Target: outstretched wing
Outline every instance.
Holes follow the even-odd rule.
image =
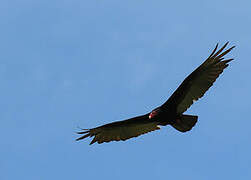
[[[177,113],[181,114],[187,110],[193,103],[195,101],[202,97],[205,93],[213,84],[218,77],[228,65],[228,64],[232,59],[228,59],[224,60],[224,56],[232,50],[235,46],[234,46],[230,48],[225,51],[224,50],[228,44],[228,41],[222,48],[217,51],[218,43],[215,48],[211,54],[205,61],[203,64],[202,64],[187,77],[178,88],[166,102],[161,106],[166,107],[175,107],[177,112]]]
[[[139,136],[140,135],[159,129],[157,122],[153,122],[149,120],[148,116],[150,115],[148,114],[136,117],[127,120],[114,122],[101,126],[91,129],[86,129],[85,131],[79,132],[77,133],[80,134],[84,134],[83,136],[75,140],[78,140],[76,141],[83,139],[87,137],[94,137],[90,144],[90,145],[96,142],[100,143],[114,141],[120,141],[120,140],[124,141],[130,138]]]

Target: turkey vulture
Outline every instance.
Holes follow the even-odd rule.
[[[124,141],[130,138],[135,137],[156,130],[160,129],[160,126],[172,125],[177,131],[184,132],[191,130],[196,123],[199,116],[191,115],[187,115],[183,114],[195,101],[202,97],[205,93],[213,84],[218,77],[229,64],[228,63],[234,59],[228,59],[224,60],[224,56],[232,50],[235,46],[232,47],[224,51],[224,50],[228,44],[228,41],[222,48],[217,51],[218,43],[208,58],[184,80],[178,88],[164,104],[151,111],[151,112],[144,115],[139,116],[128,119],[107,124],[95,128],[87,129],[82,129],[83,131],[77,133],[83,135],[77,139],[77,141],[83,139],[87,137],[94,137],[91,142],[90,145],[96,142],[100,144],[104,142],[117,141],[123,140]]]

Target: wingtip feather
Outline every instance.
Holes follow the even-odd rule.
[[[209,56],[209,59],[212,55],[213,57],[213,55],[216,51],[218,47],[219,42],[218,44],[217,42],[216,46],[212,52]]]
[[[79,132],[75,132],[78,134],[82,134],[89,133],[89,130],[85,131]]]
[[[97,136],[95,136],[92,140],[89,145],[91,145],[96,142],[98,141]],[[100,143],[99,142],[99,144],[100,144]]]
[[[90,136],[89,132],[88,134],[87,134],[76,139],[76,141],[78,141]]]

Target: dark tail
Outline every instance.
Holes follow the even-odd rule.
[[[196,124],[198,117],[199,116],[187,115],[182,115],[181,118],[176,121],[177,122],[171,125],[177,130],[181,132],[185,132],[191,130],[194,125]]]

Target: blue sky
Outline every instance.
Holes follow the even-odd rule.
[[[247,0],[212,1],[153,1],[81,0],[21,0],[1,0],[0,5],[0,78],[1,86],[0,117],[1,121],[0,132],[1,157],[0,166],[0,179],[6,180],[23,179],[27,180],[62,179],[126,179],[171,179],[180,180],[187,179],[200,180],[223,179],[251,179],[250,113],[251,41],[251,2]],[[194,104],[187,113],[199,116],[199,121],[190,132],[182,134],[170,127],[164,127],[159,131],[138,137],[125,142],[115,142],[89,146],[90,139],[75,143],[77,127],[88,128],[146,113],[166,101],[186,76],[205,60],[218,41],[221,45],[227,41],[237,46],[228,57],[234,57],[235,60],[202,99]]]

